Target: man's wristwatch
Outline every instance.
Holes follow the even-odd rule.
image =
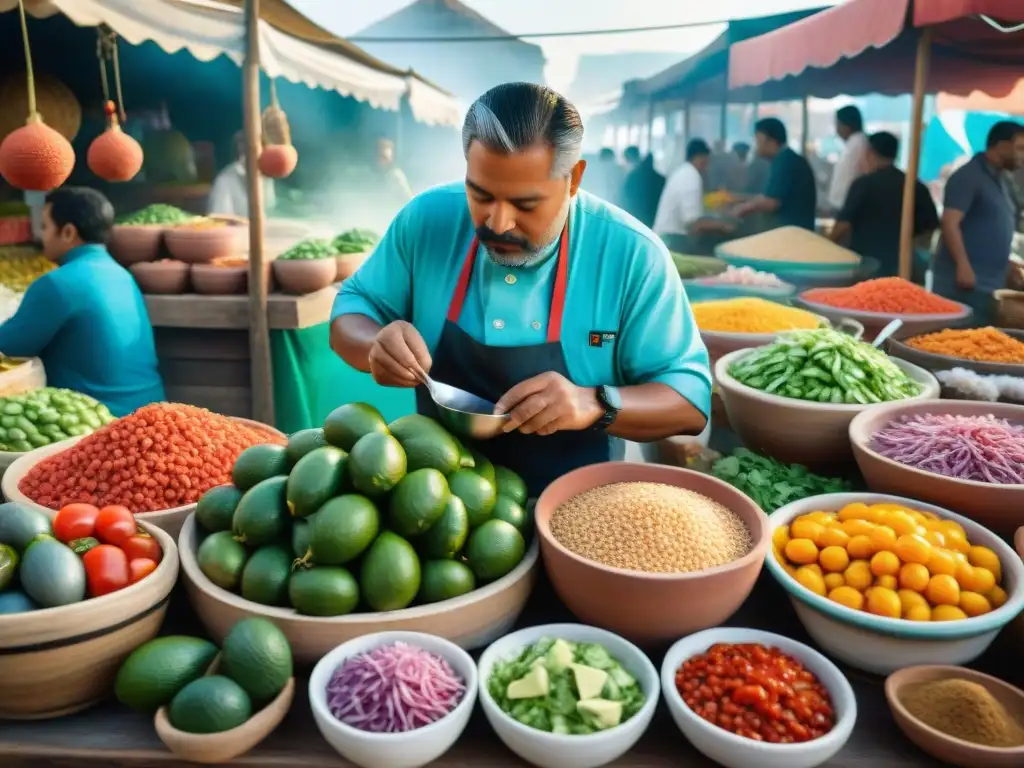
[[[605,430],[613,424],[616,419],[619,412],[622,408],[622,399],[618,388],[611,386],[603,385],[596,388],[596,396],[599,403],[604,408],[604,413],[592,427],[596,430]]]

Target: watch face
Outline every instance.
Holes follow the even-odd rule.
[[[617,411],[622,409],[622,402],[621,395],[617,387],[605,386],[602,389],[602,398],[607,406]]]

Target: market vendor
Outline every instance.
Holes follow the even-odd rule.
[[[686,161],[669,176],[657,208],[653,229],[673,252],[701,255],[711,255],[715,244],[722,241],[724,235],[733,232],[736,227],[730,222],[705,216],[703,176],[708,172],[712,155],[709,147],[703,139],[690,139],[686,147]]]
[[[88,188],[65,187],[47,194],[43,211],[42,241],[45,256],[61,266],[37,278],[26,291],[17,313],[0,326],[0,353],[13,357],[40,357],[45,367],[48,385],[69,389],[92,396],[106,405],[115,416],[123,416],[144,405],[166,399],[157,361],[153,331],[141,292],[129,272],[114,261],[105,247],[114,219],[114,208],[103,194]]]
[[[214,180],[208,197],[207,208],[208,213],[244,217],[249,217],[249,207],[246,162],[246,139],[244,131],[238,131],[234,137],[235,159],[218,173]],[[265,211],[271,209],[277,204],[273,178],[263,178],[263,203]]]
[[[462,133],[467,166],[465,182],[436,188],[414,198],[397,216],[370,259],[343,286],[332,312],[331,345],[346,362],[388,386],[417,387],[417,370],[486,399],[511,415],[503,435],[482,445],[489,459],[521,473],[534,496],[553,479],[579,466],[624,457],[623,439],[644,442],[703,431],[710,408],[711,385],[708,358],[668,251],[655,235],[619,209],[579,189],[586,163],[579,158],[584,126],[576,109],[559,94],[537,84],[513,83],[492,88],[470,107]],[[433,416],[435,407],[422,386],[417,391],[417,410]]]
[[[815,231],[815,221],[817,190],[816,178],[807,160],[788,146],[787,131],[784,124],[777,118],[770,117],[759,120],[755,126],[756,151],[759,156],[772,161],[766,188],[763,193],[758,195],[734,209],[734,215],[744,217],[754,214],[769,214],[776,226],[796,226]]]

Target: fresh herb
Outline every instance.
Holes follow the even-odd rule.
[[[315,238],[311,238],[301,241],[292,246],[278,257],[279,260],[287,261],[296,260],[314,260],[332,258],[339,254],[332,241]]]
[[[768,514],[792,502],[817,495],[847,492],[853,487],[846,479],[823,477],[812,473],[805,467],[798,464],[788,465],[772,458],[761,456],[745,448],[739,448],[729,456],[719,459],[712,467],[711,473],[744,493],[752,499]]]
[[[377,234],[370,230],[357,228],[349,230],[338,235],[333,239],[333,244],[339,254],[344,254],[361,253],[372,249],[376,244],[378,240]]]
[[[199,218],[172,205],[164,204],[152,204],[142,209],[121,217],[117,220],[117,224],[127,226],[150,225],[177,225],[192,221]]]

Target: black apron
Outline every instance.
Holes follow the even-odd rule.
[[[560,238],[548,325],[546,344],[503,347],[485,345],[475,340],[457,325],[465,301],[479,248],[479,240],[474,237],[452,296],[442,334],[434,353],[430,374],[433,379],[467,391],[491,402],[497,402],[509,389],[525,380],[552,370],[571,380],[561,345],[561,330],[568,275],[568,223]],[[466,445],[480,451],[494,463],[512,469],[524,479],[531,497],[537,497],[551,481],[576,468],[613,459],[620,442],[599,429],[576,431],[560,431],[548,436],[511,432],[478,444],[465,440]],[[425,387],[416,388],[417,411],[421,414],[437,418],[436,408]]]

